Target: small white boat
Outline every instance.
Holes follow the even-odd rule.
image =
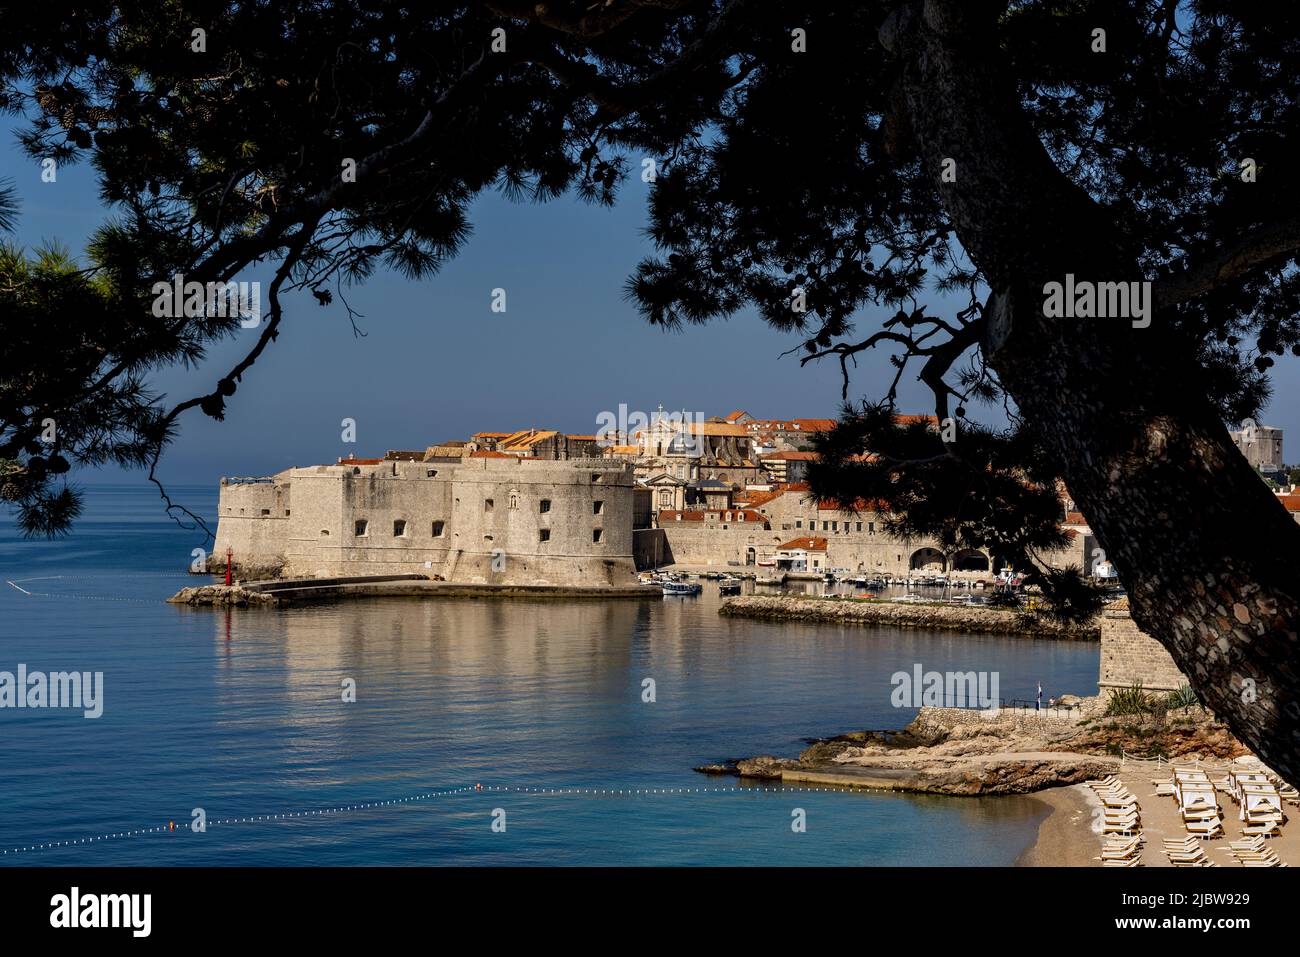
[[[662,585],[663,594],[666,596],[690,596],[699,595],[702,591],[702,586],[695,583],[665,581]]]

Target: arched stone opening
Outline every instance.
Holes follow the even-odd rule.
[[[913,552],[910,559],[909,568],[915,570],[935,571],[942,572],[947,570],[947,563],[944,554],[936,548],[924,547]]]
[[[979,571],[986,572],[990,570],[990,562],[988,556],[976,549],[963,549],[955,553],[952,557],[952,567],[954,571]]]

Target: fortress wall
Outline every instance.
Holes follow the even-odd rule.
[[[621,585],[636,581],[633,554],[633,484],[630,466],[600,458],[539,462],[513,459],[469,459],[458,463],[386,462],[363,465],[343,464],[288,470],[271,483],[223,486],[217,540],[222,551],[228,545],[251,566],[283,565],[283,575],[311,577],[412,573],[443,576],[449,580],[506,584]]]
[[[875,535],[853,532],[839,535],[818,531],[816,535],[828,538],[827,565],[833,569],[841,568],[871,574],[906,575],[910,568],[911,555],[917,550],[926,546],[938,548],[938,543],[926,541],[905,542],[894,539],[878,531]]]
[[[1103,693],[1112,688],[1128,688],[1140,682],[1144,690],[1171,691],[1189,683],[1163,645],[1137,627],[1131,618],[1125,601],[1121,600],[1103,610],[1101,620],[1101,653],[1099,685]]]
[[[288,527],[291,520],[290,485],[278,476],[271,482],[232,483],[223,478],[219,493],[217,531],[209,568],[214,572],[224,571],[227,548],[232,551],[231,564],[243,574],[259,575],[270,569],[279,568],[285,561]]]
[[[661,527],[673,563],[696,566],[727,566],[732,562],[745,565],[747,548],[754,547],[757,561],[774,554],[777,544],[787,539],[780,539],[780,534],[763,528],[760,522],[730,523],[725,529],[720,526],[707,527],[701,522],[664,521]]]
[[[445,566],[450,542],[450,499],[455,466],[428,466],[424,463],[388,462],[365,466],[335,465],[293,471],[296,510],[290,532],[288,573],[307,576],[324,576],[354,574],[441,574]],[[434,536],[434,521],[443,521],[442,536]],[[437,477],[427,477],[430,468],[437,472]],[[364,530],[359,534],[358,522],[364,522]],[[405,523],[399,533],[397,522]]]
[[[579,459],[552,463],[504,459],[472,459],[457,469],[452,506],[452,541],[446,576],[455,581],[496,583],[583,584],[628,584],[635,580],[632,525],[633,503],[632,471],[622,463],[601,459]]]

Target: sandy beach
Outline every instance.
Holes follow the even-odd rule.
[[[1040,826],[1036,842],[1017,859],[1017,866],[1043,867],[1062,866],[1100,866],[1101,835],[1094,830],[1095,810],[1101,806],[1094,793],[1085,784],[1051,789],[1035,794],[1034,798],[1047,804],[1051,810]],[[1169,766],[1127,763],[1119,774],[1121,780],[1138,799],[1145,844],[1142,849],[1141,864],[1147,867],[1171,867],[1162,849],[1163,839],[1182,839],[1188,836],[1174,801],[1171,797],[1157,797],[1151,780],[1167,775]],[[1242,824],[1238,819],[1238,807],[1227,794],[1217,793],[1226,837],[1202,842],[1207,854],[1219,867],[1243,867],[1229,852],[1229,843],[1242,837]],[[1277,837],[1268,839],[1267,845],[1284,862],[1293,867],[1300,866],[1300,821],[1295,820],[1294,805],[1287,805],[1288,820]],[[1211,777],[1219,777],[1219,772],[1211,771]]]
[[[1016,861],[1016,866],[1033,867],[1070,867],[1099,866],[1099,861],[1093,860],[1100,855],[1101,839],[1091,831],[1092,815],[1087,786],[1073,785],[1035,793],[1032,797],[1050,809],[1046,818],[1041,822],[1035,843],[1025,850]]]

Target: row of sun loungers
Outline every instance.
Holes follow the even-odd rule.
[[[1100,859],[1104,867],[1136,867],[1141,865],[1141,850],[1144,840],[1140,831],[1140,811],[1136,797],[1114,774],[1106,778],[1086,783],[1093,789],[1102,805],[1102,834],[1110,835],[1104,843]]]
[[[1165,839],[1162,843],[1162,847],[1172,866],[1179,867],[1207,867],[1218,866],[1205,853],[1204,848],[1198,839],[1193,837],[1179,839]]]
[[[1280,826],[1286,819],[1284,804],[1300,804],[1296,789],[1269,772],[1267,768],[1247,765],[1235,766],[1212,782],[1205,770],[1193,767],[1172,767],[1170,776],[1151,780],[1157,795],[1174,798],[1188,836],[1163,840],[1160,847],[1171,865],[1178,867],[1213,867],[1219,865],[1207,855],[1204,840],[1225,836],[1223,814],[1216,792],[1228,795],[1237,805],[1243,836],[1221,848],[1237,863],[1246,867],[1286,867],[1264,838],[1280,834]],[[1099,859],[1104,867],[1140,867],[1145,840],[1141,831],[1141,816],[1137,798],[1115,774],[1103,779],[1087,782],[1101,802],[1101,829],[1106,838]]]
[[[1246,867],[1281,867],[1290,866],[1280,860],[1272,849],[1267,847],[1262,837],[1253,837],[1231,842],[1226,849],[1233,858]]]
[[[1140,811],[1137,799],[1127,787],[1120,782],[1117,776],[1113,775],[1097,781],[1087,782],[1096,794],[1102,806],[1102,833],[1131,835],[1140,829]]]

